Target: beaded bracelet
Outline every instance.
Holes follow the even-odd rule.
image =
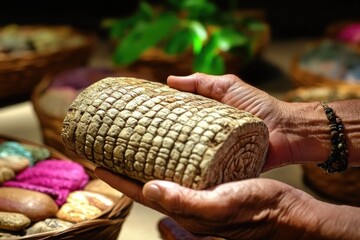
[[[328,160],[323,163],[318,164],[318,166],[328,173],[341,172],[346,170],[348,166],[348,150],[345,137],[344,130],[344,125],[342,121],[335,113],[333,109],[328,106],[325,102],[321,102],[328,120],[329,120],[330,131],[332,148]]]

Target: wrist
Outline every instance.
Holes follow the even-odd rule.
[[[289,142],[291,157],[287,160],[291,161],[284,164],[293,164],[316,163],[325,161],[328,157],[331,150],[330,132],[328,122],[322,106],[320,102],[306,103],[296,103],[298,102],[290,103],[284,102],[284,107],[283,115],[280,121],[280,129],[287,137],[287,141]]]
[[[358,230],[360,227],[360,211],[358,208],[347,206],[341,206],[320,201],[312,197],[306,193],[297,189],[293,189],[293,191],[289,192],[282,200],[280,209],[283,209],[282,214],[279,216],[277,230],[274,239],[294,239],[294,235],[298,240],[325,239],[333,240],[342,239],[360,239],[360,234]]]

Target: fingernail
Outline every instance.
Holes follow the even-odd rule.
[[[143,194],[146,199],[153,201],[159,201],[161,198],[161,192],[160,188],[156,185],[155,184],[151,184],[151,185],[145,187],[144,190]]]

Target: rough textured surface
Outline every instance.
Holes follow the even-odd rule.
[[[25,229],[26,227],[30,225],[31,221],[28,217],[24,215],[19,213],[9,212],[0,212],[0,229],[10,230],[13,231],[17,231]]]
[[[162,84],[133,78],[106,78],[92,85],[79,94],[70,107],[63,124],[62,137],[66,147],[77,154],[119,174],[123,174],[143,182],[153,179],[163,179],[176,182],[184,186],[199,189],[203,189],[220,183],[258,176],[264,163],[268,145],[268,130],[263,121],[248,113],[210,99],[198,95],[178,91]]]

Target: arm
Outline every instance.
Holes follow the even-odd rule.
[[[124,177],[119,176],[98,167],[95,171],[96,176],[105,181],[137,202],[170,216],[187,229],[195,234],[223,237],[227,239],[309,239],[360,239],[359,229],[360,225],[360,209],[347,206],[338,206],[318,201],[309,195],[288,185],[274,180],[261,178],[233,182],[220,185],[212,189],[200,191],[190,189],[171,182],[157,180],[148,182],[142,187],[137,183]]]
[[[168,85],[177,89],[196,93],[207,97],[212,98],[224,103],[249,112],[264,120],[269,129],[270,135],[270,143],[267,161],[262,171],[288,164],[303,163],[320,163],[326,161],[330,153],[331,148],[330,135],[330,130],[326,116],[320,102],[304,103],[289,103],[279,100],[260,90],[245,83],[234,75],[214,76],[197,73],[192,75],[184,77],[169,76],[168,81]],[[360,166],[360,117],[360,100],[344,101],[334,102],[329,104],[343,121],[349,150],[349,166]]]

